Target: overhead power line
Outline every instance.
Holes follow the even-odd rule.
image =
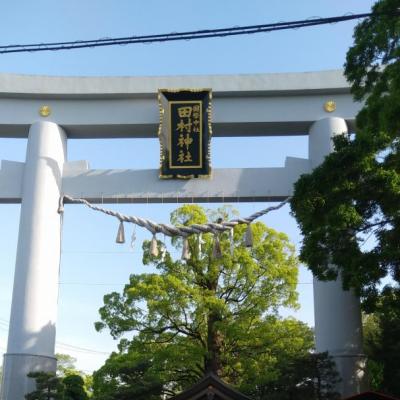
[[[110,352],[107,352],[96,350],[83,347],[72,345],[65,343],[64,343],[57,341],[56,344],[59,347],[61,347],[68,350],[69,351],[73,351],[83,353],[91,354],[95,354],[110,355]]]
[[[69,344],[57,341],[55,346],[60,347],[66,349],[67,351],[71,351],[76,352],[88,354],[95,354],[108,355],[112,352],[106,352],[79,346]],[[0,324],[4,325],[0,327],[0,328],[9,330],[8,329],[9,323],[10,322],[2,318],[0,318]]]
[[[302,20],[236,27],[190,31],[174,33],[146,35],[86,40],[25,44],[4,45],[0,47],[0,54],[30,52],[53,51],[100,47],[117,45],[138,44],[189,40],[252,34],[292,29],[298,29],[313,26],[329,24],[364,18],[372,16],[372,13],[355,14],[323,18],[314,18]],[[400,12],[395,12],[391,14],[384,14],[387,16],[399,16]]]

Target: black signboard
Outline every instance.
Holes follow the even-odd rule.
[[[161,148],[160,177],[166,179],[171,178],[186,179],[202,177],[209,177],[211,173],[209,149],[211,136],[211,89],[184,89],[180,90],[160,89],[159,94],[160,117],[159,136]]]

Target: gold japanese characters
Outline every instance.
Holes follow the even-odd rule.
[[[169,103],[171,113],[176,110],[178,115],[178,123],[174,124],[177,126],[171,126],[171,132],[176,131],[178,134],[177,143],[172,143],[173,138],[173,134],[170,135],[172,157],[170,157],[170,168],[179,168],[185,165],[190,166],[193,168],[201,168],[201,155],[202,129],[200,120],[201,118],[201,102],[181,102],[177,101]],[[195,144],[200,153],[197,162],[194,163],[192,154]],[[174,144],[177,144],[178,155],[173,154]]]

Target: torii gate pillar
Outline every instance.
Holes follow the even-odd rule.
[[[11,317],[7,352],[4,356],[4,372],[1,399],[14,400],[22,400],[25,394],[35,389],[35,381],[25,376],[32,371],[56,371],[55,347],[55,327],[57,310],[61,233],[61,218],[58,212],[63,167],[66,156],[66,137],[63,131],[57,124],[50,122],[37,122],[32,125],[29,132],[26,161],[22,183],[22,201],[12,303]]]
[[[314,293],[314,303],[316,350],[320,352],[328,352],[334,359],[340,376],[342,380],[338,385],[338,389],[342,396],[346,397],[361,392],[365,389],[365,358],[362,347],[362,328],[360,306],[359,300],[352,291],[343,291],[340,275],[336,281],[322,282],[315,278],[313,283]],[[322,163],[326,155],[333,151],[332,137],[339,134],[346,134],[348,130],[345,120],[337,117],[320,119],[312,125],[309,132],[309,158],[312,169]]]

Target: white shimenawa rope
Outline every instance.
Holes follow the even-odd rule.
[[[218,223],[210,222],[206,224],[194,224],[187,226],[181,226],[179,227],[167,224],[160,224],[147,219],[135,216],[128,216],[115,211],[96,206],[81,198],[74,198],[65,194],[60,197],[58,213],[64,213],[64,200],[73,203],[83,204],[92,209],[117,218],[121,222],[129,222],[144,228],[151,232],[154,236],[157,233],[163,233],[163,234],[171,237],[176,236],[180,236],[185,238],[193,234],[211,233],[215,234],[229,230],[240,224],[246,224],[248,225],[258,218],[272,211],[279,209],[289,202],[290,196],[276,206],[272,206],[259,211],[246,218],[240,218],[229,221]]]

